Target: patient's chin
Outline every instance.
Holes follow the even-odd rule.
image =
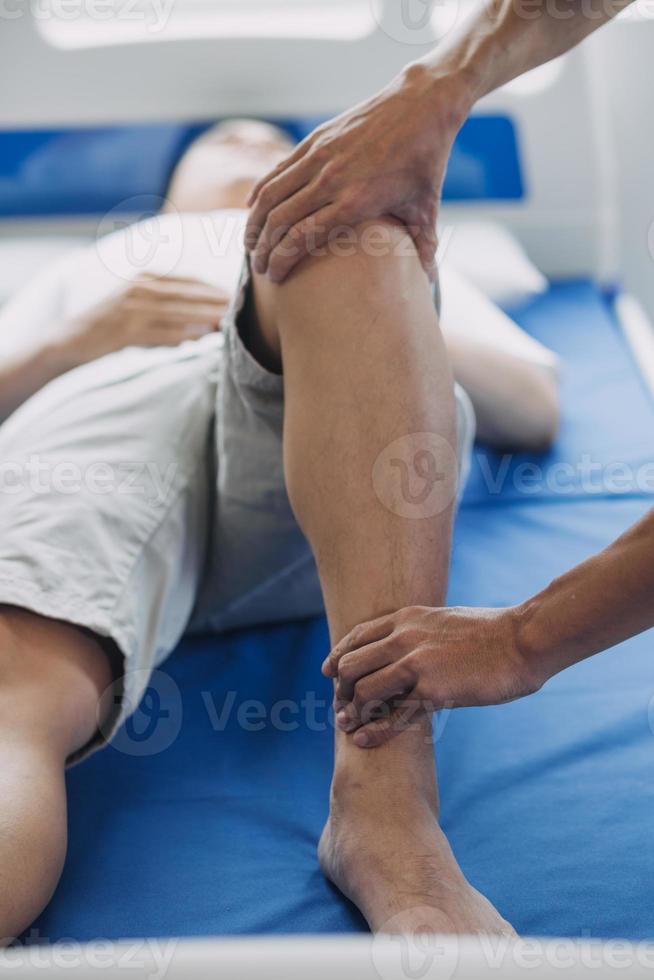
[[[227,185],[211,196],[214,202],[207,210],[228,209],[246,209],[250,193],[255,185],[256,181],[248,177],[233,182]]]
[[[254,181],[243,179],[208,189],[197,186],[189,187],[172,187],[167,197],[166,204],[163,210],[167,212],[173,211],[180,213],[205,213],[218,210],[237,209],[246,209],[249,194],[254,185]]]

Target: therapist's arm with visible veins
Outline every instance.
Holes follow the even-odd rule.
[[[418,704],[432,709],[504,703],[537,691],[547,680],[567,667],[654,627],[654,509],[607,548],[553,581],[545,590],[517,606],[499,609],[413,607],[357,627],[337,645],[323,665],[323,672],[337,679],[337,721],[341,728],[354,733],[355,742],[365,748],[386,742],[409,724]],[[400,689],[406,692],[378,719],[370,721],[371,713]]]
[[[249,202],[252,207],[245,238],[257,272],[267,272],[273,281],[282,281],[307,253],[323,248],[335,231],[384,214],[402,220],[412,236],[426,271],[432,275],[437,244],[435,229],[442,183],[453,140],[477,100],[513,78],[567,51],[627,6],[631,0],[570,0],[563,9],[544,0],[493,0],[483,3],[428,56],[410,65],[380,93],[319,127],[253,189]]]

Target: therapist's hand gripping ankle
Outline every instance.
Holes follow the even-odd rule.
[[[511,701],[537,691],[546,678],[538,676],[529,659],[520,649],[520,608],[493,609],[409,607],[391,615],[358,626],[336,646],[323,664],[323,673],[336,680],[335,702],[338,727],[353,734],[356,745],[367,748],[383,744],[408,727],[416,713],[423,710],[496,704]]]

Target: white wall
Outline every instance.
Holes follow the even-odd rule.
[[[48,43],[27,8],[31,0],[0,0],[6,7],[24,12],[0,23],[0,127],[39,127],[172,119],[194,119],[232,113],[307,115],[336,112],[382,86],[402,65],[427,50],[420,33],[404,35],[394,20],[400,0],[370,0],[368,28],[354,38],[233,38],[202,36],[173,41],[177,29],[171,20],[170,34],[138,38],[132,43],[62,49]],[[601,31],[581,49],[566,57],[548,86],[510,86],[484,100],[478,111],[508,111],[516,120],[526,171],[528,200],[507,205],[454,207],[445,212],[452,217],[483,213],[507,222],[524,241],[535,259],[549,275],[591,275],[607,283],[622,278],[654,317],[654,225],[654,111],[654,19],[642,22],[618,21]],[[460,16],[466,5],[454,5]]]
[[[654,319],[654,20],[620,19],[598,33],[590,42],[597,77],[604,86],[603,99],[611,120],[618,220],[618,247],[620,275],[628,290],[640,299],[650,315]]]

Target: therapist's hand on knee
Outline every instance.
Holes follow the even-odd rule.
[[[362,747],[373,747],[388,741],[407,727],[418,711],[504,703],[532,693],[541,686],[545,678],[538,678],[519,647],[519,613],[517,608],[498,609],[409,607],[391,615],[358,626],[336,646],[323,664],[323,673],[336,679],[337,724],[342,730],[354,733],[354,742]]]
[[[255,270],[280,283],[306,254],[324,254],[332,241],[337,249],[339,239],[363,221],[383,216],[394,216],[407,226],[426,271],[432,275],[437,244],[436,223],[442,180],[453,140],[469,107],[447,78],[436,88],[421,65],[413,65],[378,95],[319,127],[254,188],[249,202],[252,206],[246,234],[246,245],[252,253]]]

